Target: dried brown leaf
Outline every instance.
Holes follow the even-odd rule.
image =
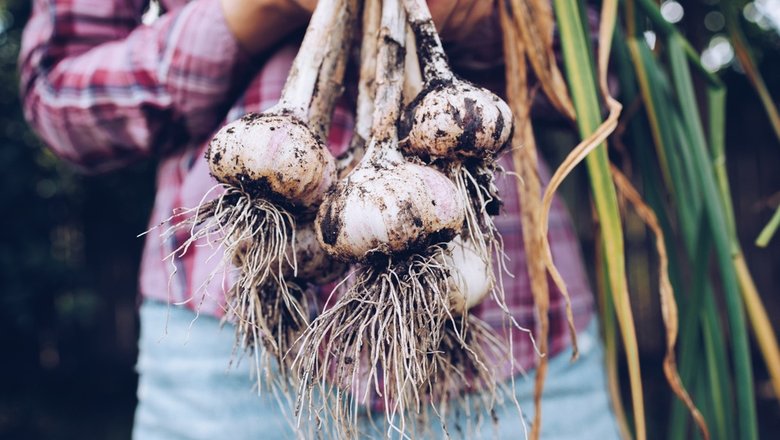
[[[519,45],[523,47],[524,51],[545,94],[553,106],[567,118],[571,120],[575,119],[574,109],[565,80],[557,64],[553,48],[552,29],[553,24],[552,11],[547,0],[511,0],[511,15],[519,34],[520,40]]]
[[[515,170],[520,177],[517,181],[517,188],[522,207],[520,214],[525,248],[527,256],[526,260],[531,289],[539,319],[536,341],[542,356],[537,364],[534,391],[534,417],[530,438],[535,440],[540,437],[541,419],[541,398],[548,367],[549,301],[549,287],[547,282],[543,256],[544,249],[541,239],[541,226],[539,222],[541,210],[541,184],[537,171],[537,155],[535,141],[529,115],[531,103],[527,83],[526,54],[514,22],[509,19],[511,13],[507,9],[508,5],[504,2],[500,12],[503,32],[506,67],[507,94],[515,119],[515,129],[512,140],[512,157]]]

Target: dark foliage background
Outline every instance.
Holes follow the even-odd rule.
[[[135,236],[145,229],[154,191],[154,163],[141,163],[109,176],[79,176],[44,148],[23,121],[18,95],[16,66],[21,32],[31,6],[28,0],[0,0],[0,214],[0,410],[0,439],[129,438],[135,399],[135,342],[137,335],[137,271],[142,241]],[[776,295],[780,281],[780,236],[763,251],[750,245],[780,200],[780,148],[752,89],[736,65],[721,70],[729,91],[728,144],[729,167],[740,235],[760,291],[764,294],[770,317],[780,317],[780,298]],[[641,270],[632,274],[637,284],[632,286],[637,316],[648,391],[648,415],[665,414],[669,396],[661,371],[662,337],[658,308],[647,273],[641,273],[647,262],[646,235],[640,230],[632,235],[630,224],[627,236],[635,241],[628,260]],[[780,39],[775,29],[763,30],[751,24],[746,28],[765,79],[776,97],[780,89]],[[755,360],[762,433],[767,434],[780,431],[780,408],[771,391],[761,359],[756,354]],[[704,26],[706,15],[717,0],[685,2],[685,16],[681,24],[697,47],[705,48],[716,31]],[[565,189],[575,215],[589,218],[587,199],[578,194],[576,179]],[[583,230],[584,248],[590,248],[588,230]],[[776,330],[780,330],[780,320],[774,319]]]
[[[133,369],[136,352],[136,277],[142,241],[135,236],[145,229],[154,191],[154,163],[143,163],[109,176],[79,176],[44,148],[24,122],[18,96],[16,67],[21,31],[28,16],[31,2],[22,0],[0,2],[0,164],[0,313],[0,439],[129,438],[135,399],[136,378]]]

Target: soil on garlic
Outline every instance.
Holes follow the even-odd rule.
[[[485,94],[496,108],[504,103],[499,97],[463,80],[452,81],[435,79],[425,83],[424,88],[406,108],[399,123],[399,134],[402,139],[407,138],[411,135],[423,137],[415,143],[425,146],[408,152],[426,161],[431,161],[430,152],[438,153],[437,157],[445,156],[453,159],[480,158],[486,154],[494,155],[507,146],[513,129],[511,120],[506,121],[502,111],[497,111],[493,120],[488,123],[484,108],[471,94]],[[433,130],[420,130],[413,133],[416,124],[424,124],[438,117],[443,109],[451,117],[452,124],[450,130],[456,129],[458,133],[451,133],[440,128]],[[429,110],[431,100],[446,98],[445,109],[437,108]],[[485,151],[483,139],[490,139],[492,144],[498,146],[497,150]],[[405,141],[404,146],[408,151],[414,146]]]
[[[283,110],[277,113],[269,114],[250,113],[224,127],[210,143],[205,155],[212,176],[220,182],[237,187],[252,197],[265,199],[276,204],[295,215],[311,213],[320,201],[325,188],[335,179],[335,164],[326,147],[302,120],[289,111]],[[272,160],[256,160],[255,156],[264,151],[291,150],[275,156]]]

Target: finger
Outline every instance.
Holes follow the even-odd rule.
[[[440,32],[448,27],[448,24],[455,8],[454,7],[456,0],[428,0],[428,6],[437,29]]]
[[[453,36],[452,37],[457,39],[457,35],[461,35],[461,27],[465,19],[468,15],[472,0],[463,1],[459,0],[454,0],[453,5],[452,12],[445,28],[442,28],[441,33],[445,35],[442,38]]]
[[[474,34],[476,28],[487,24],[487,20],[491,17],[494,9],[494,2],[490,0],[469,0],[460,3],[464,3],[454,15],[450,22],[452,27],[448,32],[452,34],[452,38],[458,40],[463,40]]]
[[[490,22],[493,17],[497,6],[495,1],[487,0],[473,0],[473,6],[471,11],[464,24],[464,30],[469,36],[473,33],[476,27],[486,25]]]
[[[281,0],[284,1],[289,1],[294,3],[300,8],[310,14],[313,12],[316,7],[318,0]]]

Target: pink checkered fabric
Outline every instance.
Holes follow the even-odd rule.
[[[294,46],[283,46],[260,62],[245,56],[228,30],[217,0],[162,0],[165,13],[151,25],[141,24],[141,16],[149,0],[35,0],[32,17],[25,31],[21,55],[21,84],[25,113],[32,126],[58,156],[89,172],[104,172],[152,155],[162,157],[157,176],[157,195],[149,226],[155,226],[171,215],[175,208],[196,206],[216,182],[209,175],[203,152],[208,139],[220,126],[243,115],[268,108],[277,102],[296,50]],[[206,283],[219,259],[209,247],[195,247],[172,263],[162,261],[188,237],[180,235],[164,241],[155,233],[147,235],[140,276],[140,287],[143,297],[178,303],[204,314],[224,315],[224,292],[230,283],[229,277]],[[537,318],[529,286],[519,216],[520,205],[512,177],[502,176],[498,183],[505,204],[504,211],[496,220],[510,258],[509,269],[515,276],[503,278],[510,310],[520,325],[537,330]],[[582,330],[591,319],[593,302],[577,240],[565,208],[556,200],[550,215],[549,236],[554,257],[570,289],[577,328]],[[552,285],[550,311],[550,355],[569,347],[563,299]],[[328,143],[336,154],[346,149],[353,122],[349,109],[342,105],[336,111]],[[516,333],[514,348],[517,367],[532,368],[536,357],[526,334]],[[498,329],[502,328],[502,311],[490,300],[475,308],[475,314]],[[502,161],[505,168],[512,170],[511,160]],[[540,165],[544,177],[548,172]]]

